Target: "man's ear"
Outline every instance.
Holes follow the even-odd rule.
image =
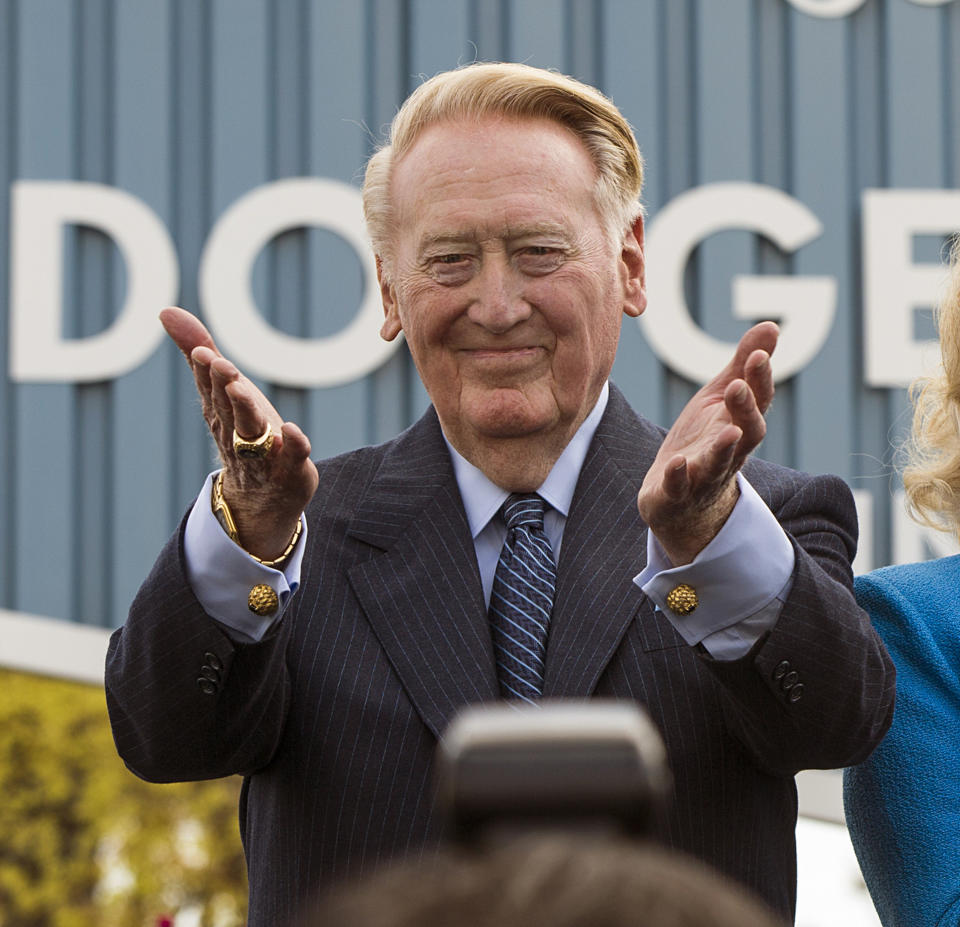
[[[639,317],[644,311],[647,304],[645,284],[644,223],[642,214],[635,219],[631,227],[624,236],[621,255],[622,269],[624,277],[624,313],[631,317]]]
[[[385,272],[381,255],[375,255],[377,275],[385,317],[380,332],[381,338],[388,342],[394,340],[401,332],[402,328],[394,289]]]

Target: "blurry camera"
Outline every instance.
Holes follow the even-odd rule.
[[[662,738],[647,714],[633,702],[594,700],[558,700],[521,707],[503,703],[473,706],[463,711],[450,724],[438,747],[438,791],[440,803],[447,815],[454,841],[470,844],[496,842],[535,831],[580,830],[598,834],[653,837],[669,801],[672,785]]]

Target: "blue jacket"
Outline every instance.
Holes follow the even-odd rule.
[[[856,594],[886,644],[897,668],[897,689],[894,722],[885,739],[867,761],[844,771],[844,798],[847,822],[861,868],[884,927],[956,927],[960,921],[960,555],[934,561],[882,569],[856,579]]]

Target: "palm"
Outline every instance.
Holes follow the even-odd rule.
[[[740,341],[733,359],[726,368],[694,395],[670,429],[638,495],[638,509],[674,562],[688,562],[719,530],[737,499],[735,476],[751,452],[759,445],[765,433],[764,413],[772,400],[773,384],[769,358],[777,341],[778,328],[768,321],[751,328]]]

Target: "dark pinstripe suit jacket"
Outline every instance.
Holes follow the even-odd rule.
[[[250,925],[284,925],[298,904],[324,880],[368,869],[378,860],[433,845],[441,829],[431,798],[431,763],[438,736],[461,705],[498,697],[494,661],[476,558],[449,457],[432,409],[418,424],[384,446],[363,449],[320,464],[320,490],[309,508],[309,538],[300,589],[276,631],[260,644],[237,644],[202,612],[185,578],[179,534],[170,540],[132,606],[128,621],[112,638],[107,664],[107,695],[118,750],[132,770],[158,782],[245,774],[240,816],[251,886]],[[664,839],[755,889],[790,918],[794,909],[796,795],[792,777],[799,768],[841,766],[862,760],[883,735],[892,714],[894,670],[851,591],[856,522],[849,491],[837,478],[813,478],[760,461],[749,462],[747,475],[794,541],[798,556],[793,590],[774,630],[745,659],[720,664],[688,647],[631,580],[645,560],[645,526],[637,515],[636,494],[663,432],[636,416],[615,388],[582,470],[564,534],[546,662],[545,697],[612,696],[642,702],[664,733],[677,788]],[[802,698],[793,702],[779,681],[786,662],[803,683]],[[197,686],[204,666],[216,686]]]

